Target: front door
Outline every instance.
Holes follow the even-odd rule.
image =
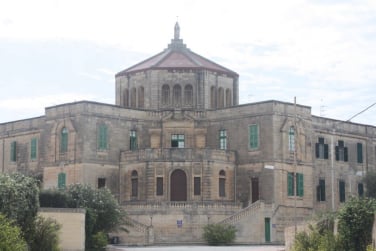
[[[170,181],[171,186],[170,187],[171,201],[187,201],[187,178],[185,172],[182,170],[178,169],[174,171],[173,171],[171,175],[171,183]]]

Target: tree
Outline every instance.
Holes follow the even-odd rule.
[[[18,173],[15,173],[10,175],[6,174],[0,174],[0,213],[4,214],[8,218],[12,220],[20,227],[27,242],[30,242],[32,238],[31,235],[32,234],[34,221],[39,207],[39,201],[38,196],[39,190],[37,182],[34,178],[28,177]]]
[[[372,198],[376,198],[376,172],[372,171],[368,172],[367,173],[363,180],[365,184],[366,188],[366,196]]]
[[[59,238],[58,233],[61,227],[56,221],[50,218],[43,218],[42,216],[38,216],[35,221],[33,236],[32,240],[30,244],[30,251],[59,251]]]
[[[236,229],[234,226],[226,224],[209,224],[204,227],[203,239],[210,245],[226,245],[232,243],[235,239]]]
[[[0,214],[0,250],[3,251],[25,251],[26,249],[26,243],[22,237],[20,228],[17,226],[13,225],[11,221],[6,218],[5,216]]]
[[[372,230],[374,218],[374,213],[376,209],[376,202],[374,199],[362,198],[352,198],[338,211],[339,227],[339,236],[343,245],[343,249],[349,251],[365,251],[367,247],[372,241]]]

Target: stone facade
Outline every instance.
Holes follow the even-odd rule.
[[[121,72],[116,75],[116,105],[84,101],[47,107],[44,116],[0,124],[0,163],[2,172],[19,172],[43,176],[43,188],[56,188],[79,182],[89,184],[95,187],[108,187],[124,207],[133,223],[130,234],[118,233],[123,243],[134,243],[201,242],[202,227],[209,222],[225,222],[236,225],[238,229],[238,243],[284,242],[284,227],[302,221],[318,211],[334,211],[350,196],[364,193],[362,177],[367,171],[376,169],[376,127],[314,116],[310,107],[277,101],[269,101],[238,105],[238,74],[191,52],[176,35],[168,48],[163,52]]]

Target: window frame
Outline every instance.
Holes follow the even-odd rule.
[[[295,150],[295,146],[296,148],[295,143],[295,128],[294,126],[290,126],[289,128],[288,135],[288,149],[290,152],[294,152]]]
[[[255,150],[259,149],[260,145],[259,127],[259,125],[257,124],[252,124],[248,126],[249,135],[248,146],[250,150]]]
[[[62,172],[61,171],[58,175],[58,189],[65,189],[66,187],[66,173]]]
[[[101,124],[98,126],[97,137],[97,150],[101,151],[105,151],[108,150],[108,128],[106,124]]]
[[[38,139],[35,137],[31,139],[30,144],[30,158],[31,160],[35,160],[37,159],[38,145]]]
[[[201,177],[199,176],[195,176],[194,179],[194,196],[201,196]]]
[[[130,130],[129,133],[129,143],[130,141],[129,149],[132,151],[134,151],[138,149],[137,136],[137,130]]]
[[[64,126],[61,130],[60,137],[60,153],[67,153],[68,151],[68,142],[69,132],[67,128],[65,127]]]
[[[171,148],[185,148],[185,134],[171,134]]]
[[[17,143],[16,141],[12,141],[10,147],[10,161],[12,162],[16,162],[17,160]]]
[[[164,190],[163,177],[156,177],[156,196],[163,196],[164,194]]]
[[[227,150],[227,131],[226,129],[222,129],[220,130],[219,131],[219,149],[222,150]]]

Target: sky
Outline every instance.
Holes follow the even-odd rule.
[[[347,120],[365,109],[371,107],[350,121],[376,126],[376,99],[376,0],[265,0],[261,1],[247,0],[101,0],[0,0],[0,123],[45,115],[45,107],[84,100],[115,104],[115,74],[164,50],[173,38],[174,24],[178,20],[180,27],[180,37],[191,50],[239,74],[240,104],[274,100],[293,103],[296,96],[297,104],[310,106],[314,115],[343,120]]]

